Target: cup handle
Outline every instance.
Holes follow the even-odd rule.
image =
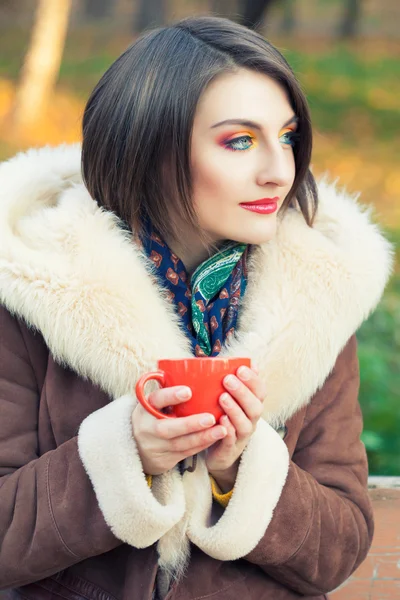
[[[146,373],[137,381],[136,386],[136,395],[139,401],[142,405],[148,412],[154,416],[159,419],[163,419],[174,418],[167,415],[159,411],[150,404],[147,399],[144,391],[144,387],[147,382],[151,380],[157,380],[161,386],[161,387],[165,387],[165,375],[164,371],[158,370],[158,371]]]

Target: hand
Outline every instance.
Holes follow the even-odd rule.
[[[220,405],[227,414],[220,418],[219,423],[227,429],[227,435],[220,441],[208,448],[206,455],[206,464],[209,472],[216,480],[222,490],[226,492],[232,489],[236,478],[240,457],[255,430],[258,421],[262,415],[264,392],[258,373],[255,368],[240,367],[235,375],[225,377],[223,384],[227,391],[220,396]]]
[[[187,417],[164,419],[159,419],[148,413],[139,402],[132,413],[132,429],[144,471],[147,475],[158,475],[171,469],[179,462],[202,451],[227,435],[227,429],[223,426],[215,423],[215,417],[208,413],[197,414]],[[159,410],[188,400],[191,396],[191,389],[185,386],[174,386],[160,389],[151,393],[148,398],[149,402]],[[186,391],[186,397],[181,397],[177,394]]]

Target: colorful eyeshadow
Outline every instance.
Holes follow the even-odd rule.
[[[300,134],[295,131],[297,130],[290,128],[284,128],[279,134],[279,139],[286,137],[286,141],[283,141],[284,144],[287,145],[294,147],[295,143],[299,141],[300,137]]]
[[[238,132],[240,133],[231,134],[227,136],[226,134],[219,139],[218,143],[225,148],[232,151],[245,151],[253,148],[258,144],[254,135],[248,132]]]

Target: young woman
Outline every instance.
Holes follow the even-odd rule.
[[[316,186],[309,168],[313,140],[305,96],[283,56],[261,36],[225,19],[195,18],[149,33],[130,47],[105,73],[88,101],[83,120],[82,176],[79,146],[32,150],[3,164],[0,171],[0,297],[1,301],[0,388],[0,586],[8,599],[151,600],[321,598],[345,581],[367,555],[373,532],[373,519],[367,491],[367,459],[360,437],[362,420],[358,399],[359,376],[354,333],[378,302],[392,265],[389,245],[355,201],[325,181]],[[158,421],[137,403],[134,392],[138,377],[155,367],[158,359],[192,356],[249,356],[253,366],[224,381],[226,389],[220,400],[226,414],[217,424],[208,414]],[[186,400],[191,392],[184,385],[151,392],[150,401],[160,409]],[[187,469],[196,454],[197,468]]]

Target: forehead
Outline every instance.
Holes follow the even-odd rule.
[[[294,114],[287,93],[282,85],[267,75],[246,69],[241,69],[233,73],[224,73],[215,78],[204,91],[199,101],[196,112],[194,125],[209,126],[221,120],[242,118],[246,120],[253,120],[267,126],[275,124],[279,127]]]

